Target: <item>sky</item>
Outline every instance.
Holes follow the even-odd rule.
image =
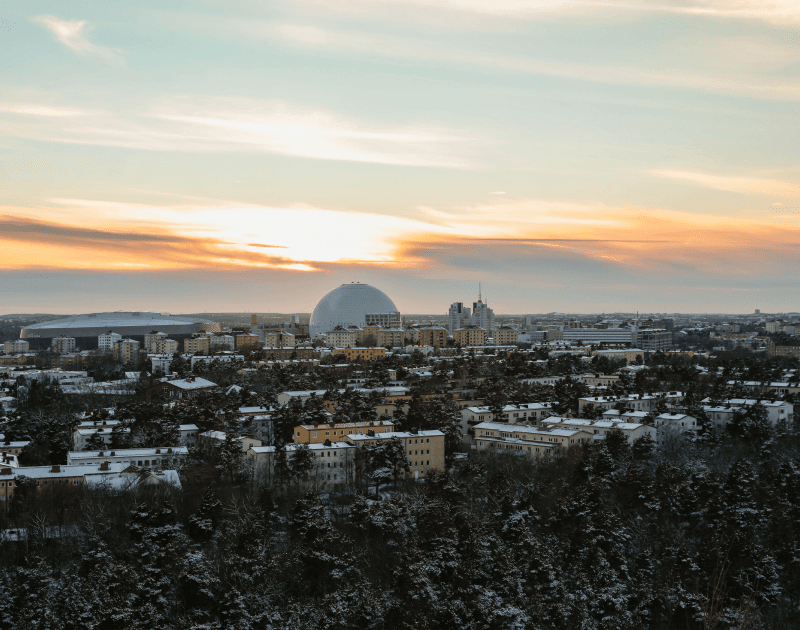
[[[364,281],[385,291],[403,313],[444,313],[453,301],[474,302],[480,282],[484,297],[497,313],[584,312],[783,312],[800,310],[800,7],[798,0],[207,0],[163,2],[4,1],[0,9],[0,312],[76,313],[108,310],[309,312],[325,293],[343,282]]]

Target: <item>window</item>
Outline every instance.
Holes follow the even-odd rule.
[[[430,465],[430,461],[428,459],[426,462],[426,465]]]
[[[326,436],[329,436],[330,434],[329,430],[328,432],[327,430],[325,433]]]
[[[313,432],[312,434],[312,438],[317,438],[317,432]]]
[[[299,437],[300,436],[300,432],[299,431],[295,434]]]
[[[333,435],[336,436],[337,434],[337,432],[335,431],[333,431]]]
[[[429,454],[430,452],[428,448],[426,451],[426,454]]]
[[[426,443],[429,443],[430,441],[430,440],[428,437],[426,440]]]

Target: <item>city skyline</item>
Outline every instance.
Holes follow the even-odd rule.
[[[190,11],[171,11],[156,3],[84,5],[34,1],[9,8],[0,25],[6,68],[0,87],[0,227],[2,311],[72,313],[134,309],[190,313],[205,310],[307,312],[334,286],[356,280],[386,291],[402,313],[446,313],[451,302],[475,302],[479,282],[494,313],[567,312],[789,312],[798,310],[800,247],[800,164],[797,159],[800,50],[800,6],[786,0],[668,0],[663,3],[403,0],[332,2],[282,0],[264,8],[246,2],[200,2]]]

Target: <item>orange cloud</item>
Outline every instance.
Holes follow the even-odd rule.
[[[649,273],[689,272],[716,275],[753,275],[797,259],[800,230],[794,218],[778,214],[743,216],[692,213],[654,208],[622,208],[605,205],[529,199],[507,200],[450,209],[418,208],[416,219],[304,207],[276,208],[257,206],[160,206],[63,199],[49,208],[9,208],[0,220],[0,246],[4,250],[3,269],[49,268],[56,269],[281,269],[307,272],[351,265],[397,269],[425,268],[435,263],[440,272],[457,268],[461,255],[452,254],[450,263],[439,254],[455,247],[466,253],[497,259],[510,255],[521,257],[544,251]]]

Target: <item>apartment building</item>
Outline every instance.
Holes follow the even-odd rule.
[[[552,403],[548,402],[540,403],[523,403],[518,405],[510,404],[504,406],[501,416],[496,419],[488,406],[473,406],[462,409],[462,428],[465,434],[469,427],[473,427],[483,422],[489,422],[515,424],[530,424],[538,426],[541,420],[552,415]]]
[[[452,335],[455,330],[463,328],[469,325],[471,321],[471,310],[469,307],[465,307],[463,303],[456,302],[451,304],[448,313],[448,329]]]
[[[333,356],[344,356],[348,361],[352,361],[356,359],[361,359],[365,361],[369,361],[386,357],[386,348],[382,347],[372,347],[368,348],[358,347],[347,347],[343,348],[337,347],[333,349]]]
[[[519,340],[519,331],[506,326],[502,326],[493,330],[493,337],[494,345],[499,346],[516,345]]]
[[[105,463],[129,466],[163,468],[175,465],[175,459],[188,456],[188,449],[184,446],[175,446],[171,447],[126,449],[94,451],[70,451],[67,455],[67,462],[68,466],[92,465]]]
[[[453,337],[455,344],[463,346],[485,346],[486,344],[487,334],[486,329],[474,327],[468,327],[459,329],[453,331]]]
[[[152,331],[144,336],[144,347],[145,351],[155,353],[159,351],[155,349],[154,350],[153,345],[157,342],[168,338],[168,333],[156,331]]]
[[[478,424],[475,428],[475,443],[477,451],[494,453],[507,452],[523,455],[533,458],[551,454],[557,449],[564,449],[592,440],[592,434],[585,430],[561,429],[552,429],[548,430],[525,426],[486,422]]]
[[[384,347],[400,347],[404,345],[405,338],[405,334],[403,330],[399,328],[383,328],[378,330],[377,337],[377,345]]]
[[[294,443],[322,443],[328,440],[336,441],[343,439],[347,435],[365,435],[370,430],[376,433],[394,433],[395,424],[391,421],[375,421],[373,422],[360,422],[335,424],[331,423],[315,425],[299,425],[294,428],[293,439]]]
[[[190,338],[184,339],[184,352],[188,354],[197,355],[209,355],[211,351],[211,341],[212,337],[207,335],[203,335]]]
[[[447,341],[447,329],[439,326],[429,326],[425,327],[419,328],[419,345],[427,346],[442,347],[446,345]]]
[[[114,349],[114,344],[123,338],[120,334],[109,331],[109,332],[98,336],[98,348],[101,352],[112,353]]]
[[[327,440],[321,443],[313,443],[305,445],[291,444],[285,446],[285,453],[291,467],[291,460],[300,448],[308,448],[309,452],[313,459],[313,465],[311,470],[302,481],[321,486],[338,486],[348,483],[352,483],[355,479],[355,454],[356,446],[347,442]],[[248,449],[246,457],[252,465],[254,473],[257,479],[275,479],[276,446],[259,446]]]
[[[171,399],[178,400],[192,398],[204,391],[210,391],[215,389],[219,386],[212,382],[200,377],[191,376],[184,379],[168,381],[162,381],[152,386],[146,390],[147,401],[151,401],[152,397],[164,393]]]
[[[210,338],[211,352],[215,353],[228,351],[233,352],[235,349],[235,338],[231,335],[215,335]]]
[[[13,340],[7,341],[3,343],[3,350],[5,354],[21,354],[28,353],[30,349],[29,342],[19,339],[21,340]]]
[[[326,333],[326,345],[330,348],[351,348],[357,345],[363,329],[355,327],[348,328],[338,327]]]
[[[345,436],[345,441],[359,448],[377,443],[385,439],[397,438],[403,442],[410,465],[410,472],[401,471],[400,476],[417,478],[422,477],[435,470],[443,471],[445,467],[444,433],[439,430],[380,433],[369,429],[366,434],[354,434]]]
[[[114,359],[124,364],[137,365],[139,361],[139,342],[132,339],[121,339],[114,342],[113,348]]]
[[[173,355],[178,352],[178,342],[171,339],[163,338],[165,339],[160,339],[150,342],[149,351],[156,354],[166,354]]]
[[[259,335],[250,333],[246,333],[242,334],[235,335],[235,351],[249,351],[258,349],[260,345]]]
[[[678,413],[674,414],[664,413],[656,417],[654,422],[657,430],[656,444],[660,448],[676,445],[682,436],[689,431],[697,431],[698,427],[696,417]]]
[[[65,354],[74,353],[76,348],[76,341],[74,337],[68,337],[63,335],[58,337],[54,337],[51,342],[51,349],[58,354]]]
[[[627,422],[620,420],[595,420],[575,418],[557,417],[548,417],[542,421],[542,426],[547,428],[579,430],[591,433],[594,439],[603,438],[612,430],[619,430],[631,442],[640,437],[648,435],[655,441],[657,437],[657,431],[655,427],[641,423]]]

